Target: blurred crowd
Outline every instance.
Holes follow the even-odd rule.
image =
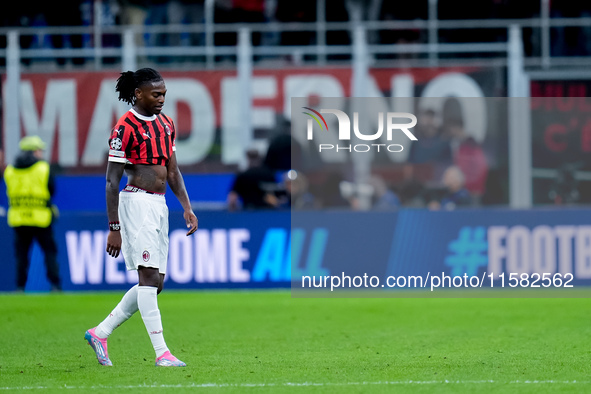
[[[464,125],[461,117],[448,114],[444,116],[431,109],[424,109],[418,115],[418,122],[412,133],[418,138],[407,148],[408,156],[403,163],[380,164],[380,158],[374,157],[369,178],[363,181],[356,180],[350,163],[333,166],[328,163],[307,166],[313,159],[308,151],[288,135],[279,136],[282,142],[272,141],[268,151],[263,154],[255,149],[247,150],[248,168],[238,173],[228,196],[228,206],[230,210],[255,209],[287,209],[304,210],[327,209],[368,210],[386,211],[399,209],[403,207],[426,208],[433,210],[449,210],[486,205],[502,205],[508,203],[508,182],[506,170],[492,165],[488,157],[499,155],[487,150]],[[284,158],[280,164],[275,158]]]
[[[0,15],[2,26],[32,27],[55,26],[91,26],[98,20],[103,27],[122,25],[202,24],[205,19],[205,0],[63,0],[57,8],[53,2],[36,2],[34,7],[27,1],[14,3]],[[429,0],[419,0],[402,5],[398,2],[379,0],[325,0],[325,10],[320,10],[316,0],[285,1],[277,0],[214,0],[213,18],[215,23],[315,22],[322,14],[327,22],[343,22],[361,20],[402,21],[429,20]],[[540,17],[540,0],[482,0],[476,3],[469,0],[438,0],[437,19],[442,20],[485,19],[516,19]],[[552,56],[591,55],[591,25],[575,27],[551,27]],[[494,42],[507,40],[507,29],[472,29],[439,27],[437,40],[442,43],[467,42]],[[93,39],[90,34],[72,35],[39,35],[21,37],[23,48],[88,48],[93,46]],[[137,35],[135,44],[152,46],[171,45],[193,46],[204,45],[204,33],[165,33]],[[316,31],[287,31],[280,33],[254,33],[253,45],[305,45],[317,43]],[[428,31],[423,29],[393,30],[385,29],[372,32],[369,36],[371,43],[394,44],[427,42]],[[550,2],[550,18],[591,17],[591,4],[573,0],[563,0]],[[540,55],[540,36],[533,27],[524,30],[527,55]],[[326,45],[348,45],[352,40],[347,30],[326,32]],[[214,45],[236,45],[236,33],[219,32],[214,35]],[[121,36],[114,34],[105,34],[102,38],[104,47],[116,47],[121,45]]]
[[[248,151],[248,168],[239,173],[228,195],[228,206],[231,210],[252,209],[316,209],[329,208],[391,210],[405,206],[435,209],[453,209],[457,207],[504,204],[508,203],[506,169],[491,167],[481,141],[477,141],[464,126],[462,119],[452,118],[441,119],[435,112],[427,110],[420,114],[417,129],[418,141],[411,144],[407,161],[396,174],[377,170],[362,185],[352,182],[349,175],[335,170],[320,174],[294,170],[289,163],[279,163],[281,157],[290,157],[289,143],[279,141],[279,151],[272,149],[268,152]],[[27,27],[75,26],[93,26],[98,20],[103,27],[125,25],[145,26],[175,24],[203,24],[206,15],[205,0],[62,0],[57,8],[53,2],[16,3],[0,14],[2,26]],[[360,20],[402,21],[429,20],[429,0],[421,0],[405,3],[381,0],[325,0],[325,9],[320,9],[317,0],[284,1],[278,0],[213,0],[213,18],[215,23],[315,22],[321,16],[328,22],[344,22]],[[541,16],[540,0],[482,0],[476,3],[469,0],[438,0],[437,19],[444,20],[537,18]],[[576,27],[551,27],[551,56],[591,56],[591,24]],[[26,48],[90,48],[95,44],[91,34],[48,34],[21,35],[21,47]],[[439,27],[437,40],[442,43],[507,41],[507,29],[472,29]],[[135,37],[138,46],[199,46],[205,43],[204,34],[199,32],[147,33]],[[317,43],[316,31],[288,31],[280,33],[253,33],[253,45],[308,45]],[[371,42],[384,44],[427,43],[427,29],[403,30],[382,29],[367,35]],[[550,1],[550,18],[591,17],[591,4],[572,0]],[[552,201],[567,202],[577,199],[574,187],[566,169],[562,180],[558,180],[552,192]],[[526,53],[535,56],[540,54],[540,34],[533,27],[524,29]],[[347,45],[352,42],[348,30],[326,32],[326,45]],[[217,32],[214,36],[214,45],[236,45],[236,33]],[[107,47],[121,46],[121,35],[108,33],[102,35],[102,44]],[[162,64],[172,59],[153,59]],[[80,58],[73,61],[82,65],[85,60]],[[66,59],[58,59],[58,63],[65,63]]]

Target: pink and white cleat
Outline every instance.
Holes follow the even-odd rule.
[[[157,358],[155,364],[156,366],[171,367],[186,367],[186,364],[180,360],[179,360],[168,351],[166,351],[163,355]]]
[[[94,328],[87,330],[85,334],[85,338],[90,346],[92,347],[96,354],[97,359],[100,365],[111,366],[113,365],[108,355],[107,346],[107,339],[102,339],[98,337],[95,333],[96,326]]]

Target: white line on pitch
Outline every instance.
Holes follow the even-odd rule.
[[[332,386],[371,385],[425,385],[448,384],[538,384],[567,384],[571,385],[584,384],[591,384],[591,381],[580,381],[574,380],[570,381],[552,380],[522,380],[506,381],[484,380],[433,380],[429,381],[411,380],[405,381],[386,381],[364,382],[327,382],[323,383],[315,382],[304,382],[296,383],[292,382],[278,383],[224,383],[182,384],[163,384],[121,385],[111,385],[75,386],[68,385],[60,386],[33,386],[11,387],[0,387],[0,390],[33,390],[56,389],[122,389],[145,388],[236,388],[242,387],[244,388],[251,387],[282,387]]]

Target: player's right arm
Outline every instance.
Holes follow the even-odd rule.
[[[106,202],[108,219],[109,223],[119,222],[118,210],[119,202],[119,186],[129,154],[131,148],[133,143],[131,136],[130,130],[120,121],[112,132],[109,141],[109,155],[106,176]],[[110,229],[107,239],[107,253],[113,257],[118,257],[121,250],[121,244],[122,244],[120,231]]]
[[[107,166],[106,181],[106,198],[107,212],[109,223],[115,222],[119,222],[118,212],[119,198],[119,186],[124,170],[125,164],[113,162],[109,161]],[[120,231],[116,231],[110,230],[107,239],[107,245],[106,249],[107,253],[113,257],[118,257],[122,244]]]

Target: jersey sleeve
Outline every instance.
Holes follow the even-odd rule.
[[[108,161],[113,162],[127,164],[129,156],[125,153],[130,151],[130,149],[133,142],[132,139],[132,135],[129,129],[124,125],[118,124],[111,134],[109,141],[109,152]]]
[[[176,128],[174,123],[171,118],[170,121],[172,128],[171,138],[172,142],[172,151],[175,152],[176,150]]]

